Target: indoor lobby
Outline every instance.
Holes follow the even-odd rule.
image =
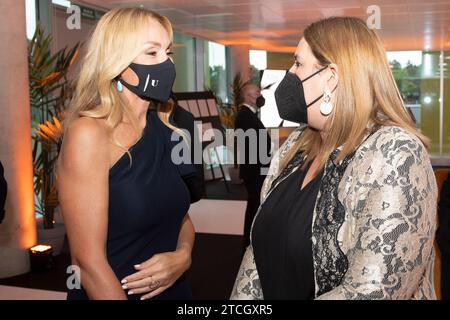
[[[249,224],[246,217],[253,191],[242,176],[242,165],[235,161],[242,153],[229,137],[239,127],[236,120],[242,109],[245,89],[257,87],[266,104],[254,110],[256,122],[268,131],[272,156],[298,130],[300,121],[283,116],[276,93],[297,61],[294,55],[307,27],[317,21],[333,17],[357,17],[380,36],[387,60],[406,114],[410,118],[415,131],[431,140],[423,156],[430,161],[430,175],[412,179],[396,176],[392,178],[400,184],[427,180],[433,194],[415,192],[413,196],[427,202],[426,209],[437,213],[433,233],[427,240],[421,239],[420,248],[431,242],[429,264],[433,266],[430,284],[434,293],[429,299],[450,300],[450,0],[119,0],[0,0],[0,161],[5,183],[3,219],[0,219],[0,300],[67,300],[67,291],[79,280],[73,251],[80,246],[69,241],[68,234],[82,243],[89,243],[75,235],[86,214],[68,218],[76,227],[68,227],[62,207],[78,206],[75,200],[66,200],[78,192],[65,189],[60,193],[56,172],[64,134],[64,119],[74,98],[82,94],[76,87],[84,68],[83,59],[94,44],[89,41],[100,20],[112,9],[134,7],[153,11],[169,20],[173,29],[173,37],[168,48],[177,75],[168,93],[177,106],[194,121],[192,128],[197,145],[192,148],[199,155],[191,166],[199,178],[201,195],[191,203],[187,212],[194,230],[189,266],[182,277],[189,286],[194,300],[228,300],[232,294],[242,261]],[[169,208],[185,205],[176,194],[177,186],[169,186],[167,190],[156,190]],[[121,83],[116,75],[109,79],[117,92],[133,92],[137,86]],[[373,216],[366,225],[349,226],[353,233],[377,224]],[[308,98],[308,83],[322,77],[313,76],[309,81],[297,80],[305,89],[304,100]],[[384,234],[366,246],[371,248],[390,237]],[[163,165],[157,168],[161,186],[166,178]],[[121,168],[115,164],[110,167],[109,179]],[[256,209],[260,208],[260,191],[264,176],[258,190]],[[346,84],[348,74],[339,73],[339,80]],[[125,146],[125,153],[118,162],[126,162],[128,151]],[[91,201],[96,202],[97,191],[93,187]],[[255,219],[255,238],[261,232]],[[142,147],[139,139],[129,150]],[[428,257],[420,256],[413,262],[417,264]],[[404,151],[405,145],[400,142],[395,148]],[[162,207],[157,200],[149,209]],[[416,268],[406,263],[400,270]],[[111,59],[119,58],[120,53],[112,52]],[[360,184],[360,191],[365,188],[378,187]],[[360,92],[360,99],[373,92]],[[133,188],[124,191],[132,198]],[[345,207],[350,201],[339,198]],[[265,251],[255,246],[255,254]],[[102,66],[91,65],[92,69],[100,70]],[[82,208],[99,207],[91,203]],[[437,228],[440,236],[433,239]],[[110,205],[114,199],[110,190]],[[427,223],[419,222],[419,229]],[[143,91],[147,88],[150,72]],[[417,205],[409,202],[409,208]],[[171,176],[167,174],[167,185]]]

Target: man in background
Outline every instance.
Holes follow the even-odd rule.
[[[266,128],[257,115],[258,109],[265,105],[264,97],[262,96],[260,87],[254,84],[247,84],[241,90],[239,96],[239,101],[238,112],[235,122],[235,129],[241,129],[245,132],[252,129],[255,131],[257,139],[256,144],[250,142],[246,136],[244,148],[245,155],[240,162],[240,177],[244,182],[248,195],[244,226],[244,252],[250,241],[250,231],[253,220],[260,204],[260,193],[265,177],[264,171],[268,169],[269,163],[262,163],[260,156],[260,151],[266,153],[266,157],[270,157],[271,141]],[[266,150],[261,150],[260,139],[261,140],[260,129],[267,135],[267,141]],[[256,163],[250,160],[256,158]]]

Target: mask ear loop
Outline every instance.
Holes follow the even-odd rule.
[[[328,68],[329,65],[326,66],[320,69],[306,78],[300,81],[304,82],[311,78],[312,77],[319,73],[327,68]]]
[[[308,108],[315,103],[321,99],[324,95],[323,93],[322,95],[321,95],[316,99],[306,106]]]
[[[122,74],[126,69],[130,68],[131,70],[136,76],[137,78],[137,73],[130,67],[131,65],[142,66],[142,64],[133,63],[132,61],[129,66],[122,71],[115,79],[116,81],[120,81],[122,85],[126,87],[130,90],[133,90],[130,88],[138,88],[140,83],[139,81],[136,85],[134,85],[129,83],[122,78]],[[148,83],[149,79],[149,76],[147,76],[145,89],[147,88]]]
[[[320,69],[303,80],[302,81],[301,79],[302,83],[307,80],[324,70],[328,68],[330,66],[328,65]],[[306,106],[308,108],[315,103],[321,99],[324,95],[323,93],[322,95],[321,95]]]

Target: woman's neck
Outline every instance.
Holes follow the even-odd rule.
[[[145,127],[146,117],[147,112],[149,107],[149,101],[140,98],[134,94],[130,92],[123,92],[129,104],[130,111],[133,113],[137,120],[139,124],[143,127]],[[125,114],[123,119],[125,123],[131,123]]]

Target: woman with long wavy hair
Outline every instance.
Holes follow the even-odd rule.
[[[405,108],[390,69],[382,43],[374,30],[369,29],[362,19],[350,17],[333,17],[313,23],[305,29],[294,55],[295,63],[274,92],[281,118],[302,124],[289,137],[274,157],[261,193],[261,203],[252,227],[251,243],[246,252],[233,290],[232,299],[434,299],[433,274],[434,257],[433,244],[436,222],[436,183],[427,150],[428,139],[418,131]]]
[[[67,231],[73,265],[79,266],[81,288],[68,291],[68,299],[162,299],[187,299],[191,297],[190,289],[183,275],[191,264],[191,252],[194,241],[194,228],[187,212],[190,204],[190,194],[183,178],[196,173],[191,165],[175,165],[171,158],[172,132],[183,133],[168,122],[173,105],[168,102],[175,76],[175,68],[171,58],[172,30],[170,22],[155,12],[138,8],[123,8],[110,11],[101,18],[90,39],[78,79],[75,95],[65,121],[65,132],[57,169],[60,205]]]

